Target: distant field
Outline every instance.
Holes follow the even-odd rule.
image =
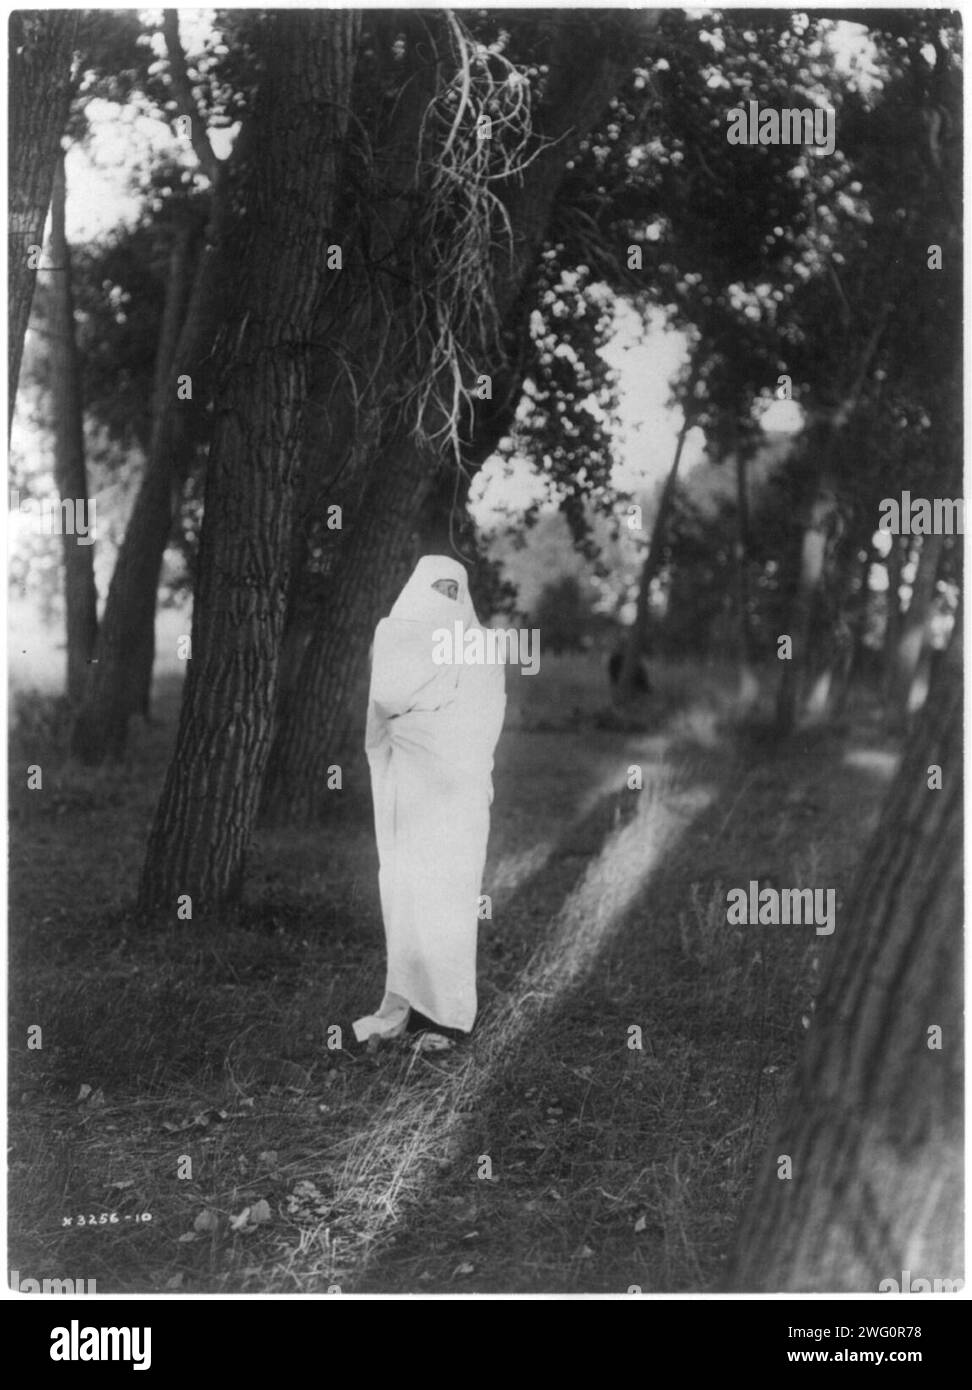
[[[11,595],[8,605],[8,628],[9,684],[11,691],[35,690],[47,694],[58,694],[63,686],[66,662],[63,623],[45,622],[37,605]],[[177,638],[191,629],[191,611],[168,609],[158,611],[156,622],[156,675],[161,678],[178,674],[183,666],[176,655]]]

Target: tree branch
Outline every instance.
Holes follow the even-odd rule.
[[[194,100],[184,51],[180,39],[178,11],[166,8],[163,13],[163,30],[169,57],[172,91],[179,115],[189,119],[191,145],[203,171],[215,188],[220,175],[221,162],[215,155],[204,123]]]

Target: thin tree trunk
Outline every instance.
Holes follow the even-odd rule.
[[[911,714],[911,700],[917,674],[929,642],[929,624],[936,592],[937,579],[944,546],[944,535],[923,535],[909,606],[903,618],[895,655],[888,714],[889,724],[894,730],[904,730]]]
[[[51,300],[51,338],[50,361],[52,405],[55,439],[55,472],[64,520],[67,507],[74,518],[73,535],[63,526],[63,544],[67,658],[66,691],[69,702],[75,706],[83,695],[97,634],[97,603],[93,559],[94,525],[88,499],[80,367],[75,328],[70,251],[65,232],[66,185],[63,153],[57,160],[52,193],[50,250]],[[88,535],[80,535],[82,524]]]
[[[165,10],[163,20],[173,92],[181,115],[188,118],[192,147],[213,190],[202,250],[192,269],[194,236],[188,221],[178,229],[171,251],[166,296],[155,362],[150,432],[143,479],[114,569],[100,629],[98,654],[83,706],[72,730],[72,752],[87,764],[123,755],[132,713],[148,718],[155,651],[155,620],[159,579],[174,516],[189,469],[192,444],[190,425],[206,409],[205,388],[200,369],[211,340],[220,285],[220,244],[226,214],[223,172],[194,101],[180,36],[177,11]],[[179,389],[179,379],[189,377],[189,396]]]
[[[788,635],[792,644],[792,655],[782,660],[783,668],[776,709],[776,732],[779,737],[788,737],[796,726],[802,682],[807,673],[811,628],[815,604],[824,573],[828,536],[836,515],[836,498],[828,478],[820,476],[815,495],[810,505],[808,520],[802,535],[797,585],[788,620]]]
[[[24,340],[28,323],[38,260],[29,248],[41,248],[61,137],[66,127],[72,90],[71,75],[72,54],[81,11],[61,10],[40,11],[12,10],[9,22],[8,179],[8,432],[12,422]]]
[[[737,593],[738,647],[739,679],[738,684],[738,700],[740,711],[748,710],[756,700],[759,688],[754,669],[754,655],[750,613],[749,557],[750,531],[747,469],[748,457],[745,449],[740,446],[737,438],[735,465],[737,509],[737,533],[735,547],[735,561]]]
[[[885,561],[888,579],[888,587],[886,594],[885,625],[881,656],[882,664],[882,677],[885,703],[889,705],[892,693],[895,663],[902,625],[902,616],[900,594],[901,575],[906,562],[909,543],[905,538],[892,536],[890,549]]]
[[[859,547],[856,530],[852,520],[836,549],[832,582],[826,591],[821,593],[817,617],[811,632],[811,644],[815,649],[807,663],[810,688],[805,704],[807,722],[821,724],[832,717],[836,693],[843,681],[853,654],[853,633],[851,617],[856,600],[854,585]]]
[[[292,530],[307,420],[307,385],[314,324],[328,271],[326,264],[360,23],[356,11],[275,11],[264,21],[265,65],[251,123],[252,142],[243,171],[238,203],[249,215],[236,217],[226,238],[228,263],[239,269],[217,353],[220,369],[214,393],[218,417],[210,450],[189,666],[176,744],[147,848],[138,895],[143,909],[165,907],[172,916],[187,895],[194,914],[234,902],[241,893],[245,851],[251,834],[270,745],[289,580]]]
[[[179,229],[171,252],[165,303],[156,358],[151,434],[144,474],[112,575],[98,639],[96,660],[72,733],[72,752],[88,765],[122,757],[126,746],[129,720],[133,713],[148,714],[148,688],[154,655],[154,631],[158,585],[164,553],[170,537],[173,514],[186,473],[188,444],[186,439],[189,413],[200,408],[198,379],[193,400],[178,399],[176,377],[184,372],[192,375],[211,316],[211,265],[204,250],[198,264],[188,308],[185,303],[193,237],[189,224]]]
[[[800,692],[808,669],[811,627],[815,603],[824,572],[828,534],[837,510],[835,485],[831,476],[832,461],[838,438],[856,412],[873,362],[885,330],[893,305],[887,300],[881,307],[871,333],[863,348],[854,378],[835,409],[820,423],[817,440],[811,440],[812,499],[809,505],[801,547],[798,577],[788,622],[788,634],[792,641],[792,657],[782,661],[783,670],[777,698],[775,728],[776,736],[783,739],[792,733],[798,721]]]
[[[839,914],[830,946],[831,965],[803,1051],[795,1087],[763,1164],[738,1234],[730,1279],[733,1290],[878,1293],[883,1280],[962,1278],[963,1244],[963,961],[963,698],[959,641],[956,637],[886,803],[877,832],[864,856],[848,909]],[[941,789],[934,789],[936,769],[941,771]]]
[[[866,650],[863,638],[867,630],[870,601],[868,584],[873,557],[869,535],[859,535],[851,549],[857,572],[855,577],[850,562],[848,566],[851,592],[847,604],[848,609],[846,646],[840,655],[829,693],[829,717],[837,719],[844,714],[853,683],[861,679]]]
[[[691,412],[686,404],[684,420],[678,435],[672,463],[661,494],[640,576],[635,620],[628,635],[623,662],[616,689],[616,697],[620,703],[631,700],[635,693],[639,664],[647,644],[650,611],[649,602],[651,584],[661,566],[662,543],[668,523],[680,464],[687,435],[692,426]],[[691,398],[691,389],[687,394],[687,399]]]

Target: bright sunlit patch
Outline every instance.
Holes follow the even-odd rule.
[[[897,769],[899,758],[895,755],[878,749],[851,749],[844,755],[843,765],[871,773],[889,781]]]
[[[519,886],[544,869],[554,848],[554,841],[545,839],[521,851],[504,855],[489,874],[489,885],[494,904],[507,900]]]
[[[349,1140],[334,1194],[334,1210],[350,1209],[366,1224],[369,1243],[403,1214],[405,1208],[420,1203],[431,1181],[462,1149],[469,1121],[498,1068],[566,991],[593,968],[596,961],[655,872],[675,847],[686,824],[710,805],[716,793],[709,787],[654,795],[643,791],[635,817],[610,835],[556,915],[547,942],[538,949],[512,991],[480,1033],[477,1047],[432,1090],[414,1094],[404,1080],[375,1114],[369,1126]]]

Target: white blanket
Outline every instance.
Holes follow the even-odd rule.
[[[469,1032],[476,1016],[476,960],[478,907],[489,827],[493,756],[505,712],[505,667],[433,664],[434,632],[461,619],[466,627],[477,626],[463,567],[445,557],[423,557],[388,617],[379,623],[375,634],[366,736],[380,867],[379,884],[387,951],[385,994],[377,1013],[355,1021],[354,1032],[360,1042],[373,1035],[394,1036],[403,1031],[411,1006],[443,1026]],[[457,580],[458,602],[430,587],[438,579]]]

